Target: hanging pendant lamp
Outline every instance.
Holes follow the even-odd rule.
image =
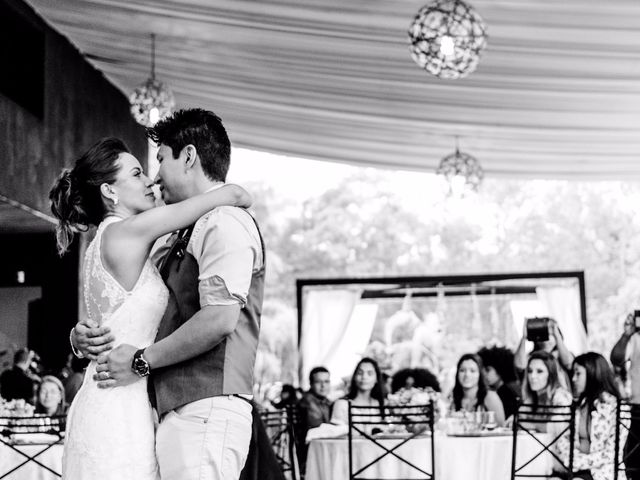
[[[171,114],[175,104],[174,96],[170,89],[162,82],[155,78],[155,34],[151,34],[152,51],[151,52],[151,75],[145,82],[137,87],[131,94],[129,98],[131,107],[130,111],[136,122],[146,127],[152,127],[160,120]]]

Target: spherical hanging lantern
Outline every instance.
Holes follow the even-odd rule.
[[[409,29],[410,52],[413,59],[419,66],[436,77],[453,79],[462,78],[475,70],[478,65],[481,51],[486,47],[487,29],[480,15],[469,5],[461,0],[435,0],[420,9]]]
[[[175,100],[172,92],[165,84],[155,78],[155,34],[151,34],[152,42],[151,75],[145,82],[137,87],[131,94],[129,98],[131,114],[138,123],[146,127],[152,127],[160,120],[171,114],[175,104]]]
[[[459,190],[466,190],[477,191],[481,183],[484,176],[484,172],[478,160],[474,157],[466,153],[462,152],[456,147],[455,152],[444,157],[437,168],[436,173],[444,176],[449,185],[450,193],[455,193]]]
[[[161,119],[171,114],[175,104],[173,93],[165,84],[154,78],[149,78],[132,92],[129,98],[131,107],[130,110],[135,120],[140,124],[147,127],[151,127]]]

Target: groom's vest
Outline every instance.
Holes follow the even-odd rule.
[[[254,365],[258,342],[263,297],[265,262],[264,242],[260,236],[264,264],[252,276],[246,304],[240,311],[238,324],[235,330],[212,349],[188,360],[166,367],[153,370],[149,382],[149,392],[152,403],[160,415],[190,402],[209,397],[234,394],[252,394]],[[198,283],[198,265],[194,257],[185,250],[194,226],[179,232],[172,246],[159,265],[160,272],[169,290],[169,300],[156,337],[156,342],[170,335],[200,310]]]

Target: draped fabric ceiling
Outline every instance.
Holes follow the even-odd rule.
[[[479,159],[488,176],[589,179],[640,179],[640,0],[469,0],[488,24],[489,40],[477,71],[463,80],[440,80],[421,70],[409,57],[407,31],[413,17],[426,0],[176,0],[27,0],[32,7],[71,42],[126,95],[150,75],[150,33],[156,33],[157,77],[173,89],[179,107],[199,106],[216,111],[224,119],[234,145],[293,156],[366,165],[434,171],[443,156],[453,151],[456,135],[461,148]]]

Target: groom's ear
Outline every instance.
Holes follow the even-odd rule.
[[[197,158],[197,151],[195,146],[191,144],[187,144],[183,149],[185,156],[185,170],[191,169],[195,165]]]

